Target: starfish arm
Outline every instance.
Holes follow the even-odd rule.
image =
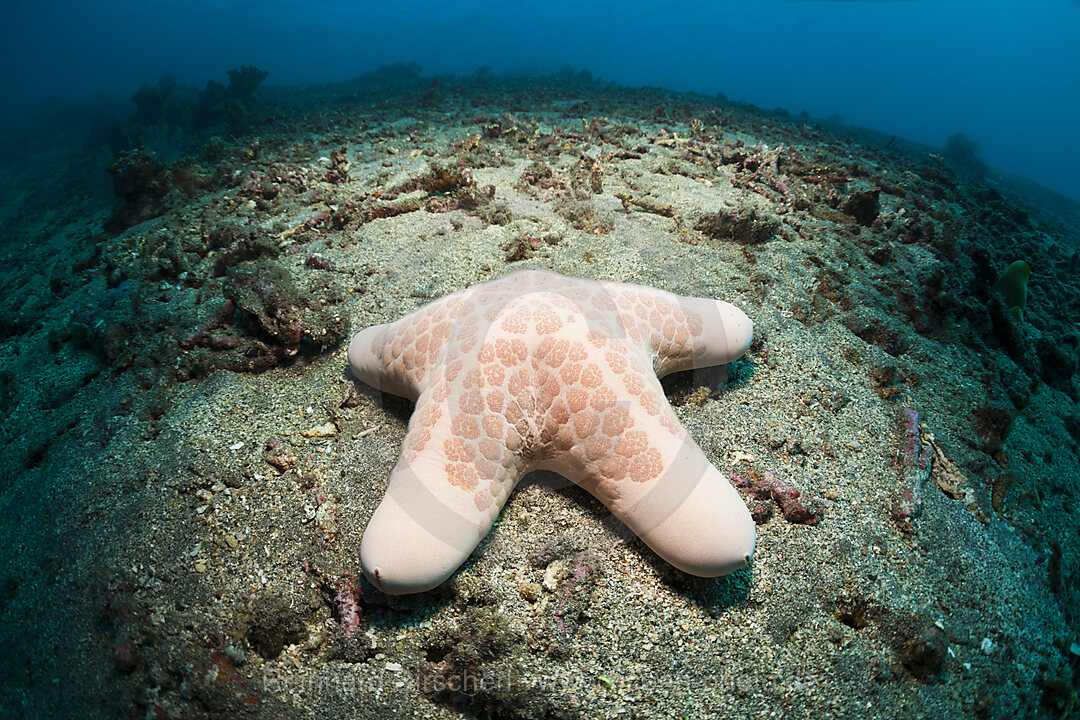
[[[368,327],[354,336],[348,348],[348,359],[354,376],[374,388],[415,401],[424,387],[431,383],[430,370],[444,354],[453,329],[453,324],[460,314],[462,302],[461,293],[456,293],[410,314],[396,322]]]
[[[752,556],[756,540],[755,524],[741,497],[726,477],[715,468],[692,439],[688,438],[676,448],[663,448],[664,459],[662,470],[654,481],[629,489],[614,504],[613,513],[663,559],[683,571],[701,577],[719,577],[745,566]]]
[[[636,371],[631,363],[622,374],[627,392],[600,402],[594,394],[587,409],[576,412],[573,419],[561,429],[551,431],[553,447],[542,466],[566,476],[593,494],[665,561],[686,572],[707,578],[727,574],[745,565],[753,552],[756,535],[753,519],[735,488],[710,462],[678,422],[676,415],[665,401],[658,381],[643,367]]]
[[[604,286],[617,303],[628,339],[644,344],[653,357],[653,369],[659,377],[679,371],[729,363],[744,354],[752,341],[753,323],[740,309],[726,302],[703,298],[686,297],[642,286],[608,283]]]
[[[401,363],[387,365],[386,359],[391,359],[388,338],[394,333],[397,322],[367,327],[355,335],[350,342],[347,353],[351,372],[357,379],[378,390],[414,400],[417,396],[417,390]]]
[[[693,335],[693,352],[687,353],[677,345],[664,341],[655,351],[660,363],[655,363],[659,377],[678,371],[727,364],[741,357],[749,348],[753,338],[753,322],[742,310],[729,303],[713,299],[675,296],[682,315],[686,318],[692,329],[697,329],[700,318],[700,332]]]
[[[367,525],[361,544],[361,564],[368,579],[383,592],[394,594],[420,592],[440,585],[465,561],[488,532],[514,486],[525,472],[524,461],[507,447],[507,438],[514,438],[517,432],[499,415],[462,413],[459,408],[470,401],[443,379],[421,396],[409,424],[400,459],[390,477],[387,494]]]

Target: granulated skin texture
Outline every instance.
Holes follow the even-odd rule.
[[[733,305],[708,299],[688,298],[643,286],[577,279],[540,271],[519,272],[442,298],[394,323],[365,329],[350,344],[348,355],[354,375],[371,385],[417,402],[386,497],[368,524],[360,551],[364,571],[376,586],[389,593],[417,592],[440,584],[464,561],[488,531],[513,488],[526,473],[540,469],[557,472],[591,492],[662,557],[681,569],[702,576],[718,576],[743,566],[753,551],[754,525],[737,492],[709,462],[678,421],[657,378],[676,371],[730,362],[744,353],[752,337],[753,323]]]

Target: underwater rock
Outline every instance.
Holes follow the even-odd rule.
[[[113,179],[114,194],[123,199],[124,205],[112,215],[106,224],[106,229],[115,233],[159,215],[165,210],[165,197],[171,188],[165,166],[157,158],[156,153],[140,148],[118,154],[113,164],[107,168]]]
[[[259,655],[267,659],[276,658],[281,652],[285,644],[299,643],[306,635],[306,626],[300,614],[291,608],[291,603],[280,595],[268,594],[257,599],[255,609],[252,615],[247,635],[248,640]]]
[[[521,176],[518,185],[523,189],[534,188],[538,190],[547,190],[562,186],[562,181],[549,166],[544,164],[541,160],[535,159],[526,167]]]
[[[902,356],[907,348],[908,342],[902,331],[891,322],[876,316],[871,309],[858,307],[842,320],[845,327],[862,340],[881,349],[890,355],[897,357]]]
[[[1011,431],[1014,418],[1013,412],[1007,408],[989,404],[985,404],[975,409],[973,416],[975,429],[979,444],[979,449],[991,456],[1001,452],[1005,441]]]
[[[529,120],[520,120],[514,114],[507,112],[495,119],[490,120],[481,126],[484,137],[491,139],[500,139],[519,144],[524,144],[535,138],[538,132],[538,126],[536,122]]]
[[[946,647],[944,634],[932,624],[921,624],[911,621],[903,621],[893,628],[892,647],[897,657],[906,669],[917,679],[925,682],[933,680],[943,669]]]
[[[841,208],[842,212],[855,218],[856,222],[861,226],[870,227],[877,218],[880,212],[879,198],[880,188],[868,191],[853,193]]]
[[[1063,391],[1075,400],[1076,392],[1072,379],[1077,370],[1078,364],[1077,355],[1062,345],[1046,337],[1040,337],[1035,343],[1035,352],[1041,363],[1041,377],[1051,386]]]
[[[991,322],[992,338],[1007,355],[1031,377],[1037,377],[1040,373],[1041,364],[1032,343],[1021,328],[1021,321],[1007,305],[1001,296],[994,294],[988,301],[986,306]]]
[[[961,500],[972,513],[978,521],[985,524],[989,522],[978,502],[970,482],[958,465],[947,456],[942,448],[936,441],[933,435],[927,432],[924,437],[925,441],[932,447],[934,454],[931,476],[937,486],[950,498]]]
[[[202,190],[210,186],[214,179],[214,173],[207,170],[190,158],[185,158],[174,163],[170,171],[169,176],[173,185],[188,197],[195,197]]]
[[[324,176],[325,181],[332,184],[344,184],[349,179],[349,173],[350,163],[347,157],[348,146],[342,146],[341,148],[331,151],[329,159],[329,168],[327,172]]]
[[[564,658],[570,655],[570,642],[588,616],[587,612],[597,583],[605,575],[599,559],[594,553],[583,551],[567,562],[553,561],[545,570],[543,589],[552,595],[542,605],[541,616],[534,625],[533,643],[542,645],[553,657]]]
[[[813,500],[806,494],[794,489],[772,471],[759,472],[751,469],[745,473],[732,473],[729,480],[737,487],[749,491],[750,497],[757,501],[751,507],[751,515],[756,524],[763,524],[771,517],[772,509],[768,502],[770,498],[780,509],[782,514],[787,521],[794,524],[815,525],[822,520],[824,509],[821,504]]]
[[[235,302],[237,309],[246,313],[257,331],[268,337],[273,343],[284,346],[292,353],[302,345],[320,349],[340,343],[346,328],[344,319],[326,312],[308,295],[297,288],[282,267],[273,263],[264,262],[247,267],[230,268],[223,292],[225,296]]]
[[[702,215],[694,225],[694,229],[714,239],[721,240],[729,240],[745,245],[752,245],[765,242],[779,231],[779,223],[772,219],[762,215],[754,208],[739,207],[734,209],[724,209],[714,213]]]
[[[458,707],[472,710],[501,708],[503,717],[519,716],[504,711],[519,707],[525,697],[498,683],[483,682],[504,672],[513,652],[520,644],[520,638],[511,629],[506,615],[494,609],[483,608],[468,611],[461,616],[453,626],[441,628],[428,632],[424,642],[424,658],[415,668],[415,679],[420,692],[433,701],[451,703]]]

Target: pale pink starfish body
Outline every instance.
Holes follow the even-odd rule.
[[[385,592],[399,594],[431,589],[449,577],[468,557],[488,531],[517,482],[529,471],[543,469],[559,473],[592,493],[661,557],[687,573],[708,577],[723,575],[745,565],[754,549],[755,524],[736,490],[710,463],[678,421],[657,378],[676,371],[728,363],[742,355],[751,343],[753,324],[733,305],[709,299],[683,297],[645,286],[571,278],[548,272],[524,271],[454,293],[389,324],[367,328],[353,338],[347,354],[354,375],[370,385],[417,402],[385,498],[369,522],[361,544],[361,564],[370,581]]]

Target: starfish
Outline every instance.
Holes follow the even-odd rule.
[[[665,396],[658,378],[676,371],[729,363],[743,354],[751,343],[753,324],[739,308],[721,301],[680,296],[646,286],[572,278],[545,271],[522,271],[448,295],[392,323],[365,328],[352,339],[347,354],[354,376],[373,387],[415,401],[415,408],[385,496],[367,525],[361,544],[361,565],[370,582],[389,595],[420,592],[437,586],[453,574],[487,534],[517,482],[531,470],[548,470],[562,475],[593,494],[659,556],[682,571],[702,577],[717,577],[746,565],[754,549],[756,527],[738,492],[707,458],[680,423]]]

